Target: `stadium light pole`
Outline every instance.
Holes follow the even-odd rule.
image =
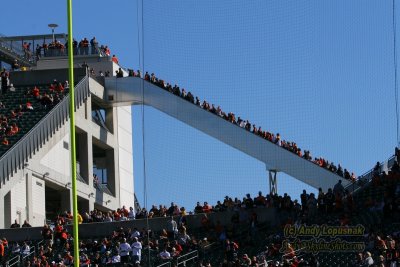
[[[74,75],[73,52],[73,45],[72,22],[72,0],[67,0],[67,6],[68,28],[68,52],[69,74],[69,81],[70,87],[69,91],[70,101],[69,105],[70,117],[70,145],[71,168],[72,190],[73,217],[73,236],[74,258],[74,266],[79,267],[79,243],[78,222],[77,193],[76,180],[77,176],[76,171],[76,151],[75,128],[75,107],[74,84]]]
[[[58,25],[53,23],[52,24],[48,24],[48,27],[51,28],[52,32],[52,38],[54,44],[55,41],[55,35],[54,31],[55,33],[55,28],[59,26]]]

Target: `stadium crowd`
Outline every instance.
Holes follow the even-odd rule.
[[[18,134],[21,129],[19,125],[26,115],[24,114],[34,112],[34,103],[41,103],[44,109],[50,109],[59,102],[60,102],[63,97],[65,92],[69,87],[68,81],[62,83],[55,80],[48,86],[48,89],[41,91],[38,86],[34,86],[25,92],[23,99],[19,99],[19,103],[14,106],[6,106],[4,100],[5,97],[12,97],[16,90],[16,89],[10,81],[8,72],[4,69],[0,72],[1,82],[0,111],[0,137],[1,141],[0,146],[7,146],[12,145],[9,138]]]
[[[187,224],[187,216],[191,215],[183,208],[172,202],[169,208],[153,205],[149,211],[143,209],[135,214],[132,207],[128,209],[124,206],[120,209],[110,212],[104,212],[97,210],[77,216],[80,223],[101,222],[108,222],[158,217],[162,216],[169,218],[161,231],[157,232],[144,228],[140,230],[136,228],[118,228],[109,236],[101,236],[95,239],[81,240],[79,257],[82,266],[139,266],[153,259],[155,266],[169,261],[174,265],[178,257],[194,251],[199,251],[198,266],[248,266],[319,266],[320,255],[315,256],[294,248],[288,243],[283,242],[286,238],[283,232],[285,225],[317,224],[338,225],[346,227],[355,223],[354,218],[364,211],[382,213],[380,225],[366,225],[366,230],[361,239],[365,246],[365,251],[351,254],[355,257],[347,266],[397,266],[400,262],[400,228],[387,228],[400,220],[400,169],[396,160],[389,172],[384,172],[379,163],[374,167],[371,180],[361,189],[365,190],[383,187],[382,199],[367,199],[351,194],[339,182],[325,193],[320,189],[317,196],[313,193],[308,194],[304,189],[299,202],[288,195],[264,195],[260,192],[253,199],[249,193],[242,199],[226,197],[212,206],[205,202],[202,206],[199,202],[194,208],[194,213],[200,215],[201,229],[190,229]],[[26,257],[25,266],[71,266],[74,260],[72,245],[72,238],[66,226],[73,218],[71,212],[65,212],[55,219],[54,226],[45,225],[42,230],[43,241],[36,245],[27,241],[21,243],[4,240],[0,242],[9,257],[16,255]],[[255,209],[274,207],[281,222],[278,226],[263,228]],[[223,225],[218,221],[211,220],[209,214],[215,212],[234,211],[229,224]],[[32,246],[36,246],[36,254],[31,254]],[[25,221],[23,227],[30,227],[29,222]],[[16,220],[12,227],[20,227]],[[265,247],[261,252],[253,249]],[[400,156],[396,148],[396,157]],[[215,259],[221,259],[218,264]]]
[[[44,41],[41,45],[37,43],[35,49],[30,42],[22,42],[23,57],[29,61],[33,59],[38,60],[43,57],[67,56],[68,42],[63,43],[56,39],[55,39],[48,43]],[[95,36],[89,40],[85,37],[80,40],[79,42],[75,39],[73,39],[73,51],[74,55],[92,55],[111,56],[110,48],[106,45],[100,45]],[[35,55],[34,59],[32,55]]]

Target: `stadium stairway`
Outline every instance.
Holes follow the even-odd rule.
[[[336,174],[300,157],[293,153],[227,121],[195,105],[190,102],[138,77],[111,78],[105,78],[105,92],[104,100],[108,102],[110,106],[137,105],[143,104],[148,105],[224,143],[264,163],[267,169],[278,172],[283,172],[315,188],[321,187],[324,191],[332,187],[341,179],[344,187],[351,183]]]

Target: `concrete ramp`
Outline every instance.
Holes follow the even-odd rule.
[[[168,115],[252,157],[264,163],[267,169],[278,172],[283,172],[315,188],[321,187],[324,191],[332,187],[341,179],[343,186],[347,186],[350,182],[335,174],[313,163],[298,156],[293,153],[231,123],[218,116],[195,105],[149,82],[143,80],[137,77],[126,77],[124,78],[105,78],[105,99],[111,106],[132,105],[146,105],[151,106]]]

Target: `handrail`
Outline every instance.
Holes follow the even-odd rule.
[[[363,187],[371,181],[373,177],[374,169],[375,168],[371,168],[363,174],[357,178],[357,180],[353,182],[344,188],[346,189],[354,193]],[[395,155],[392,156],[387,159],[387,160],[380,162],[380,166],[384,166],[385,163],[387,163],[387,168],[390,169],[393,165],[395,161]],[[358,183],[363,182],[362,186]],[[352,188],[352,190],[350,190],[348,189]]]
[[[182,264],[184,264],[184,266],[186,266],[186,262],[193,260],[197,258],[198,258],[199,255],[198,250],[193,250],[195,251],[192,251],[184,255],[177,257],[177,261],[176,266],[178,266]],[[183,261],[179,261],[183,258],[185,258],[188,257],[190,258],[184,259]]]
[[[22,66],[32,66],[32,62],[28,60],[23,56],[17,53],[11,49],[6,46],[2,45],[1,41],[0,44],[0,51],[5,54],[14,59],[17,59]]]
[[[20,255],[18,255],[14,257],[7,261],[5,264],[6,267],[11,267],[20,263]]]
[[[3,180],[0,180],[0,187],[19,169],[24,168],[24,164],[32,155],[36,153],[39,149],[46,141],[50,137],[60,128],[69,117],[69,95],[67,95],[27,133],[19,140],[7,151],[0,157],[0,176]],[[87,75],[75,86],[75,94],[76,108],[78,108],[89,95],[89,80]]]
[[[156,266],[158,267],[162,267],[166,266],[171,267],[171,261],[166,261],[168,262],[162,263],[163,264]]]
[[[2,35],[1,37],[0,35],[0,43],[4,43],[5,45],[5,47],[9,48],[11,50],[15,53],[21,55],[21,56],[24,55],[24,51],[22,49],[22,42],[21,40],[21,44],[20,46],[16,46],[14,42],[14,45],[11,41],[7,41],[2,38],[7,36]],[[6,43],[9,42],[10,42],[10,44]]]
[[[27,258],[31,256],[32,254],[35,255],[35,247],[30,247],[30,252],[26,255],[22,256],[22,259],[21,260],[23,261]]]

